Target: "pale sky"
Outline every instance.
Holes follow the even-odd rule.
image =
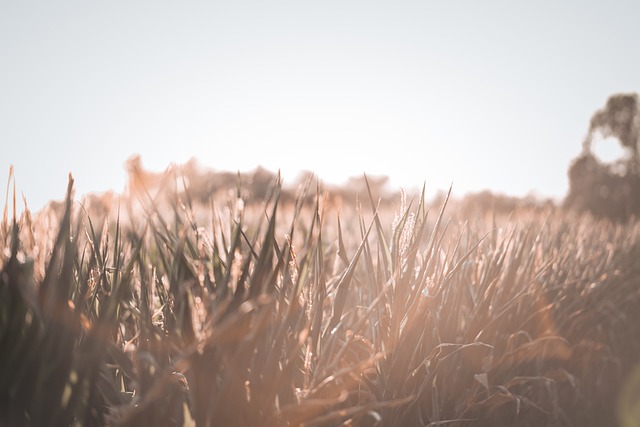
[[[23,192],[33,209],[64,195],[68,172],[74,174],[78,193],[111,189],[122,191],[125,184],[124,160],[136,152],[150,169],[163,170],[172,162],[182,163],[195,156],[204,165],[220,170],[249,170],[259,165],[282,172],[285,182],[294,181],[299,170],[313,170],[324,180],[336,184],[361,173],[390,175],[392,186],[410,188],[425,184],[431,193],[452,183],[456,194],[487,189],[512,195],[539,194],[559,198],[567,192],[566,168],[579,151],[591,116],[614,93],[640,91],[640,2],[634,1],[453,1],[235,1],[169,2],[155,1],[5,1],[0,4],[0,185],[3,194],[10,163],[15,166],[18,190]]]

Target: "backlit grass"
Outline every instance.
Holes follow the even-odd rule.
[[[95,211],[72,201],[72,179],[61,211],[45,210],[32,217],[28,210],[19,219],[6,210],[0,231],[0,425],[259,426],[497,426],[615,426],[617,417],[632,426],[638,405],[636,364],[640,361],[640,227],[637,222],[614,224],[553,209],[523,211],[510,215],[447,210],[447,201],[431,206],[423,195],[382,204],[371,190],[338,207],[310,180],[295,199],[282,196],[280,182],[273,182],[264,199],[244,198],[242,184],[229,196],[206,201],[190,199],[188,191],[169,190],[159,196],[146,194],[112,201],[109,212]]]

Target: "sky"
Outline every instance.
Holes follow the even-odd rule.
[[[125,160],[139,153],[146,168],[158,171],[196,157],[202,165],[218,170],[247,171],[259,165],[281,172],[285,182],[294,181],[301,170],[313,171],[324,181],[338,184],[363,173],[389,176],[392,188],[425,186],[431,194],[452,184],[456,195],[485,189],[516,196],[533,193],[560,199],[568,192],[567,168],[580,151],[592,115],[614,93],[640,91],[640,2],[634,1],[399,1],[193,1],[189,2],[141,1],[4,1],[0,6],[0,183],[14,164],[17,189],[25,195],[31,209],[39,209],[47,200],[63,198],[69,171],[75,178],[77,196],[92,191],[123,190],[126,182]],[[604,141],[595,147],[604,157],[619,155],[616,142]]]

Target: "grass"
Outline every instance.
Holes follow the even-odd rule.
[[[5,213],[0,232],[0,426],[44,425],[203,426],[443,426],[565,426],[638,425],[640,340],[640,223],[614,224],[557,210],[520,212],[516,215],[447,213],[447,202],[430,207],[423,194],[390,207],[380,203],[371,189],[338,211],[309,180],[296,199],[282,197],[278,179],[268,190],[265,200],[244,199],[241,184],[231,197],[203,203],[191,199],[188,189],[124,199],[108,213],[91,213],[72,201],[72,179],[61,212],[42,211],[32,218],[27,208],[20,219]]]

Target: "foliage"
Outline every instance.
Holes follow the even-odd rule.
[[[640,175],[624,167],[620,168],[620,164],[608,165],[603,163],[590,153],[579,156],[574,160],[569,170],[570,189],[565,201],[565,205],[582,212],[591,212],[594,216],[623,221],[631,217],[640,215]]]
[[[568,172],[570,184],[569,192],[565,200],[565,205],[576,210],[589,212],[597,216],[620,220],[625,220],[631,217],[640,215],[640,111],[637,94],[616,94],[609,98],[604,108],[598,111],[592,116],[588,134],[583,144],[583,152],[572,163]],[[626,149],[628,156],[610,164],[603,164],[592,153],[593,139],[599,136],[606,138],[613,137]]]
[[[613,94],[608,100],[604,108],[596,112],[591,118],[588,136],[585,140],[585,151],[589,151],[594,135],[598,132],[605,138],[612,137],[617,138],[621,145],[631,152],[631,158],[635,164],[640,160],[640,153],[639,149],[640,137],[640,109],[638,103],[638,95],[634,93]]]

